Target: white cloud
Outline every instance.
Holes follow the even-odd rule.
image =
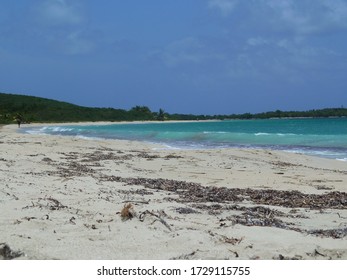
[[[264,32],[290,32],[296,36],[307,36],[330,32],[339,29],[347,29],[347,0],[256,0],[240,1],[238,0],[208,0],[208,8],[218,9],[225,18],[238,8],[237,16],[238,24],[233,23],[233,27],[238,28],[247,28],[266,31]]]
[[[230,14],[235,8],[238,2],[237,0],[209,0],[208,5],[209,8],[215,8],[219,9],[223,16],[226,16]]]
[[[337,28],[347,28],[347,4],[345,0],[314,0],[316,1],[308,0],[302,0],[298,1],[292,0],[263,0],[263,3],[270,8],[270,14],[267,15],[272,22],[278,26],[275,27],[289,30],[299,36],[305,36],[317,34],[330,31]]]
[[[39,20],[43,23],[49,25],[57,26],[62,25],[76,25],[80,24],[84,22],[84,16],[79,1],[59,0],[45,0],[38,6],[38,10]]]
[[[66,53],[71,55],[80,54],[84,54],[89,53],[93,50],[95,46],[93,42],[81,36],[80,32],[74,32],[70,34],[69,34],[66,39],[66,44],[64,48]]]
[[[247,44],[250,46],[259,46],[269,44],[269,41],[267,39],[260,37],[252,37],[247,40]]]
[[[33,15],[36,21],[31,31],[34,34],[51,49],[55,50],[57,52],[70,55],[83,54],[87,54],[94,50],[95,46],[94,40],[90,30],[88,27],[85,11],[85,3],[79,0],[41,0],[33,9]]]
[[[223,59],[220,54],[210,51],[207,46],[197,39],[193,37],[189,37],[179,40],[175,41],[171,43],[161,50],[152,55],[160,59],[166,66],[173,67],[183,64],[199,64],[211,59],[214,60],[218,60]]]
[[[327,20],[330,22],[345,28],[347,27],[347,5],[346,1],[340,0],[333,0],[335,1],[327,0],[322,0],[322,4],[327,8]]]

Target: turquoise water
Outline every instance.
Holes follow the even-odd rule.
[[[44,134],[65,135],[95,139],[99,138],[114,139],[137,140],[165,144],[168,148],[194,149],[235,147],[252,148],[268,148],[302,153],[343,160],[347,160],[347,118],[324,118],[320,119],[280,119],[258,120],[238,120],[205,122],[201,121],[193,122],[180,122],[113,124],[109,125],[79,125],[71,126],[66,125],[23,128],[22,132],[34,134]]]

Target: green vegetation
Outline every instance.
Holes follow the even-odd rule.
[[[128,111],[120,109],[108,108],[92,108],[79,106],[64,102],[60,102],[54,100],[36,97],[21,95],[8,94],[0,93],[0,123],[13,123],[18,115],[21,114],[23,122],[58,122],[103,121],[115,121],[138,120],[155,120],[155,115],[146,107],[137,106]]]
[[[243,114],[221,115],[203,115],[181,114],[170,114],[161,109],[157,112],[152,112],[147,106],[136,106],[129,110],[109,108],[94,108],[78,106],[73,104],[53,100],[49,99],[23,95],[10,94],[0,93],[0,123],[6,124],[18,122],[19,119],[22,122],[77,122],[88,121],[92,122],[99,121],[137,121],[144,120],[151,121],[157,120],[161,121],[168,120],[200,120],[217,119],[221,120],[230,119],[256,119],[279,118],[317,117],[347,117],[347,109],[343,108],[334,108],[317,110],[303,111],[289,111],[285,112],[280,110],[269,112],[255,114],[247,113]]]

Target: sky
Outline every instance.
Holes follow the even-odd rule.
[[[303,110],[347,106],[347,0],[31,0],[0,0],[0,92],[30,95],[64,101],[84,106],[129,109],[135,106],[147,106],[154,112],[161,108],[170,113],[214,114],[253,113],[276,110]]]

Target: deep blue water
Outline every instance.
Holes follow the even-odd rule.
[[[22,132],[34,134],[43,134],[64,135],[97,139],[97,138],[116,139],[135,140],[160,143],[172,148],[188,148],[192,149],[237,147],[252,148],[263,148],[276,149],[297,152],[343,160],[347,160],[347,118],[322,118],[320,119],[280,119],[258,120],[238,120],[205,122],[201,121],[191,122],[134,123],[126,124],[118,123],[107,125],[66,125],[23,128]]]

